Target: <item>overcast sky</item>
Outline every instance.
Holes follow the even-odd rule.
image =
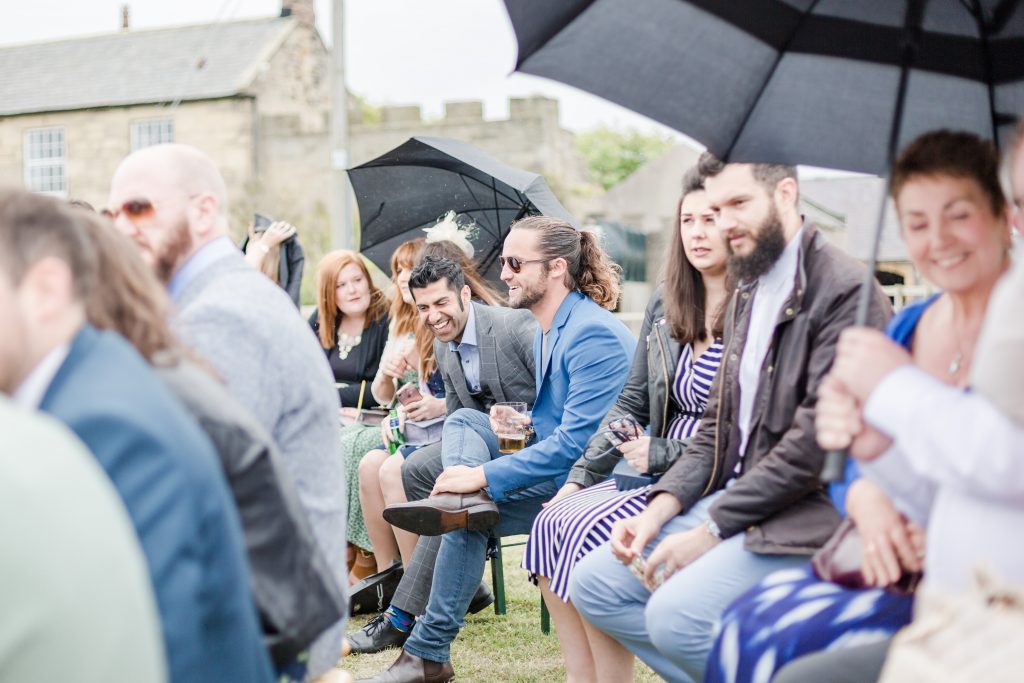
[[[507,97],[541,93],[561,100],[562,125],[578,132],[600,125],[676,134],[661,125],[587,93],[537,77],[512,73],[516,55],[515,39],[501,0],[346,0],[346,37],[347,86],[374,104],[421,104],[426,115],[439,117],[445,100],[483,99],[486,118],[503,118],[507,113]],[[120,28],[120,0],[4,0],[5,7],[0,27],[0,44],[31,42],[114,31]],[[275,15],[279,13],[280,0],[137,0],[130,2],[131,26],[139,29]],[[331,44],[331,0],[316,0],[318,27],[326,43]]]

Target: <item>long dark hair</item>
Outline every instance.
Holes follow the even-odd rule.
[[[707,337],[706,312],[706,290],[701,272],[688,261],[681,237],[681,210],[684,199],[691,193],[704,190],[704,177],[695,165],[684,175],[681,194],[677,202],[674,221],[668,239],[663,295],[665,315],[671,336],[682,344],[704,341]],[[721,339],[723,334],[725,301],[714,314],[711,330],[714,339]],[[727,291],[732,291],[731,283],[727,282]]]

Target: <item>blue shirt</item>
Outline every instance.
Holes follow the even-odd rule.
[[[238,254],[239,250],[227,236],[222,236],[210,242],[202,247],[185,261],[182,265],[172,276],[167,287],[170,298],[175,300],[187,286],[191,282],[210,264],[231,253]]]
[[[459,343],[457,344],[453,341],[448,342],[449,350],[458,352],[460,357],[463,371],[468,389],[474,394],[479,393],[481,389],[480,380],[480,357],[475,325],[475,315],[472,303],[469,303],[469,315]]]

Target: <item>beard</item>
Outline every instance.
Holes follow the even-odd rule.
[[[786,241],[781,220],[776,208],[773,204],[768,215],[761,224],[755,234],[749,236],[756,242],[753,249],[747,256],[741,256],[733,252],[732,248],[727,239],[726,244],[729,255],[727,262],[728,274],[738,282],[751,282],[768,272],[777,261],[786,247]]]
[[[155,254],[153,268],[158,278],[164,285],[168,284],[175,271],[180,264],[184,255],[191,251],[193,243],[187,220],[181,219],[170,232],[167,240],[160,248],[159,252]]]
[[[529,309],[543,299],[546,292],[546,288],[539,285],[527,285],[523,283],[519,283],[520,290],[518,296],[514,298],[510,295],[509,300],[509,307],[519,309]]]

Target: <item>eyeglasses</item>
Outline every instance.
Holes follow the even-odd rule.
[[[112,209],[102,209],[100,213],[112,220],[123,214],[129,219],[133,221],[151,216],[155,210],[154,204],[149,199],[131,199],[126,201],[119,207]]]
[[[521,270],[523,265],[533,263],[542,263],[550,261],[552,259],[543,259],[521,260],[517,257],[513,256],[507,257],[501,256],[503,257],[499,257],[499,262],[502,267],[508,266],[511,271],[518,274]]]

